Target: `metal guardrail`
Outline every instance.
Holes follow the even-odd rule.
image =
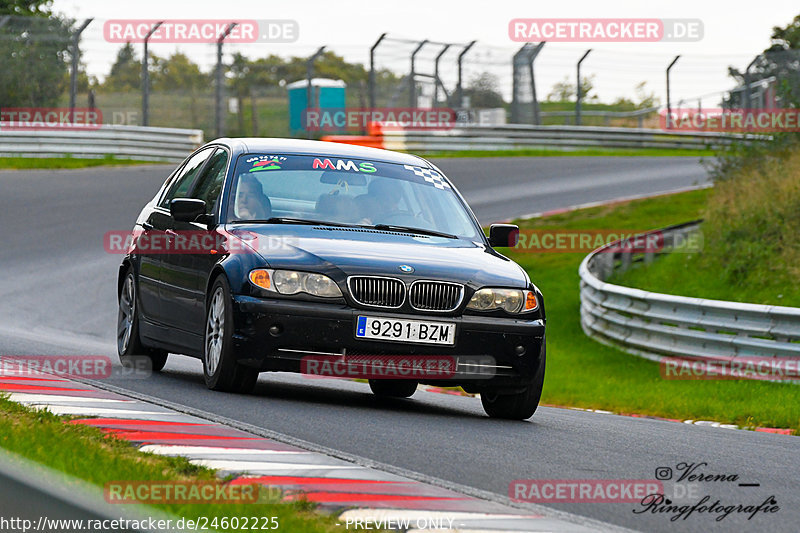
[[[673,357],[712,361],[734,361],[737,357],[800,358],[800,309],[796,308],[712,300],[655,293],[606,283],[604,279],[636,262],[651,262],[654,256],[653,251],[634,253],[620,250],[618,241],[602,247],[587,255],[579,267],[582,328],[587,335],[602,343],[615,346],[629,353],[657,361],[665,357]],[[642,234],[649,235],[660,233],[665,245],[662,254],[670,251],[677,240],[698,231],[700,220]]]
[[[67,155],[78,158],[100,158],[110,155],[122,159],[131,159],[174,162],[183,160],[190,152],[203,143],[203,130],[129,126],[114,126],[108,125],[96,129],[62,130],[55,128],[32,130],[0,130],[0,157],[62,157]]]
[[[494,126],[475,126],[457,127],[451,130],[424,131],[394,130],[387,128],[382,131],[382,146],[390,150],[423,151],[498,150],[544,148],[570,150],[595,147],[616,148],[706,149],[727,145],[738,139],[746,139],[752,136],[711,132],[692,132],[634,128],[554,125],[546,126],[516,125],[498,125]]]

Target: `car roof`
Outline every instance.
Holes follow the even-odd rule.
[[[374,161],[422,166],[429,166],[428,162],[417,156],[386,150],[342,143],[298,139],[278,138],[221,138],[209,142],[206,144],[227,144],[231,149],[240,153],[270,153],[320,156],[357,159],[365,159]]]

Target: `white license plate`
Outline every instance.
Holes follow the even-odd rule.
[[[359,316],[357,320],[356,338],[375,339],[390,341],[401,341],[419,343],[453,345],[455,341],[456,324],[454,323],[399,319],[380,317]]]

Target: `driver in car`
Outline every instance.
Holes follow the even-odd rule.
[[[373,224],[380,223],[391,222],[391,216],[404,213],[399,208],[402,192],[401,187],[394,180],[383,178],[375,178],[369,184],[367,193],[356,198],[357,203],[360,204],[363,217]]]

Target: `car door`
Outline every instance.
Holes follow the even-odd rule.
[[[162,286],[162,304],[166,321],[169,326],[194,335],[202,336],[204,332],[205,306],[205,285],[211,270],[219,257],[211,252],[206,240],[201,240],[205,235],[214,235],[206,223],[192,222],[179,222],[171,219],[171,226],[167,231],[171,230],[181,236],[194,239],[194,243],[200,246],[190,245],[188,249],[179,250],[179,253],[164,255],[165,282]],[[218,204],[227,171],[229,158],[228,152],[223,148],[217,147],[195,179],[187,197],[200,199],[206,202],[206,215],[212,215],[214,220],[218,220]]]
[[[158,252],[157,257],[158,267],[156,271],[159,304],[155,312],[155,321],[164,325],[172,325],[173,321],[171,315],[172,310],[171,299],[186,298],[190,296],[179,290],[181,277],[189,268],[191,260],[187,255],[174,252],[176,226],[169,211],[169,203],[175,198],[188,197],[195,180],[214,150],[213,146],[202,150],[191,156],[172,182],[168,187],[147,221],[154,236],[158,239],[153,246]],[[168,343],[171,339],[165,339]]]

